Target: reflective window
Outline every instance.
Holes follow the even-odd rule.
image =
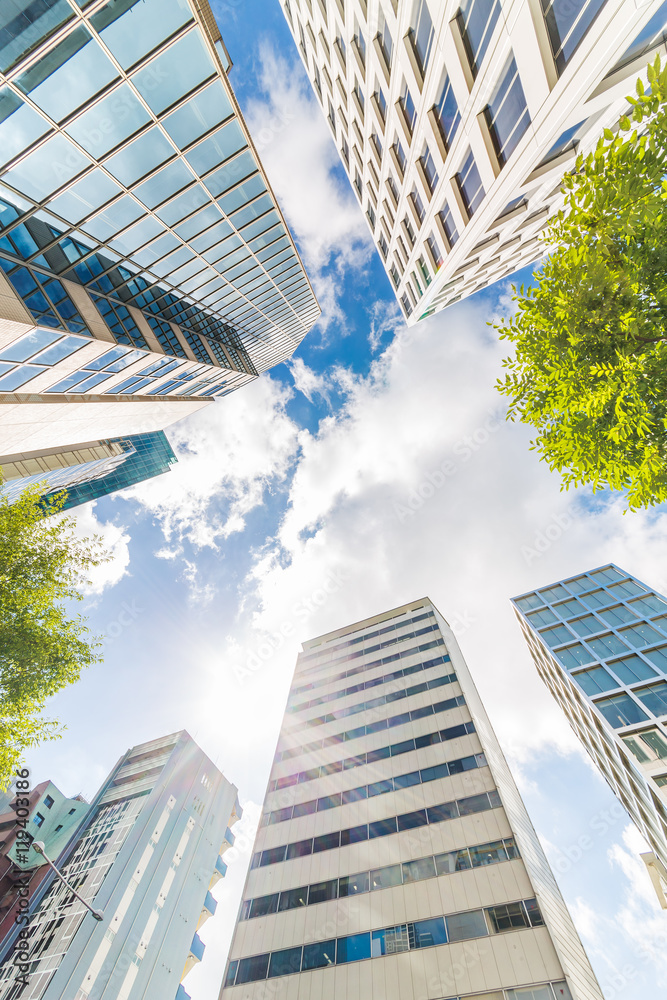
[[[667,682],[661,680],[647,687],[639,689],[635,689],[634,693],[653,714],[657,717],[661,717],[667,715]]]
[[[594,660],[594,656],[581,644],[578,643],[558,650],[554,655],[563,663],[566,668],[571,669],[576,668],[576,666],[588,664]]]
[[[616,660],[609,661],[608,666],[620,679],[625,684],[629,685],[639,681],[652,679],[656,676],[655,671],[639,656],[633,654]]]
[[[282,911],[307,905],[308,893],[308,886],[287,890],[280,893],[280,901],[278,909]]]
[[[0,378],[0,389],[6,392],[13,391],[43,372],[48,370],[47,367],[41,367],[29,365],[25,365],[16,368],[12,371]]]
[[[435,106],[438,121],[447,149],[452,143],[461,120],[457,102],[449,77],[445,70]]]
[[[186,159],[201,176],[246,146],[247,142],[238,122],[234,120],[225,125],[186,154]]]
[[[267,978],[298,973],[301,967],[302,946],[298,946],[280,951],[272,952],[270,960]]]
[[[68,125],[65,130],[70,135],[85,149],[98,159],[150,121],[149,115],[136,97],[127,83],[123,83]]]
[[[637,648],[643,648],[648,645],[661,641],[662,637],[658,631],[649,624],[640,622],[633,626],[623,629],[620,634],[633,646]]]
[[[397,954],[409,950],[408,924],[403,924],[398,926],[371,932],[371,951],[372,957],[379,957],[384,955]]]
[[[121,192],[121,188],[116,183],[105,175],[103,171],[96,167],[75,184],[49,204],[49,210],[60,216],[68,222],[75,224]]]
[[[91,16],[91,23],[123,68],[127,69],[159,45],[178,29],[192,19],[192,13],[187,0],[122,0],[112,0],[106,6]]]
[[[416,109],[407,83],[404,78],[400,97],[399,101],[404,113],[410,132],[413,131],[417,115]]]
[[[393,42],[386,18],[381,7],[378,13],[378,32],[380,45],[387,65],[391,67],[393,48]]]
[[[632,601],[631,606],[638,615],[645,615],[650,618],[656,614],[667,612],[667,603],[656,595],[652,594],[642,598]]]
[[[614,634],[610,633],[600,637],[588,640],[589,645],[601,659],[605,659],[614,654],[625,652],[629,648],[626,644]]]
[[[236,977],[236,984],[246,983],[265,979],[267,974],[269,957],[269,952],[262,955],[240,959],[238,963],[238,967]]]
[[[489,45],[496,24],[500,15],[501,9],[499,0],[462,0],[461,7],[457,16],[462,37],[473,76],[477,74]]]
[[[306,971],[311,969],[324,968],[333,965],[335,961],[335,954],[336,942],[335,939],[320,943],[305,945],[303,949],[302,971]]]
[[[358,875],[339,878],[339,896],[344,897],[368,892],[370,888],[369,877],[369,873],[362,873]]]
[[[609,592],[614,596],[615,600],[621,600],[645,594],[647,589],[635,581],[627,580],[623,582],[614,584],[609,587]]]
[[[420,948],[436,946],[447,943],[448,939],[447,931],[445,925],[445,919],[442,917],[436,917],[408,924],[408,935],[410,948]]]
[[[403,863],[402,867],[403,883],[416,881],[427,878],[435,877],[435,863],[433,857],[427,857],[419,860]]]
[[[222,83],[218,80],[193,97],[162,121],[164,128],[182,150],[203,134],[233,114],[233,108]]]
[[[608,606],[614,603],[616,599],[611,597],[604,590],[596,590],[581,596],[581,601],[588,607],[594,610]]]
[[[429,60],[434,37],[433,25],[428,6],[427,0],[415,0],[411,22],[413,48],[423,76]]]
[[[177,41],[164,52],[157,56],[146,66],[134,74],[132,82],[153,111],[159,114],[215,73],[214,65],[198,32],[193,30]]]
[[[623,605],[616,605],[618,606],[599,612],[600,617],[609,625],[616,626],[624,624],[631,621],[636,621],[637,616],[633,612]]]
[[[0,70],[5,72],[63,24],[75,15],[67,0],[51,0],[47,3],[33,0],[12,0],[12,3],[0,7]]]
[[[519,609],[524,612],[541,606],[547,602],[541,599],[537,594],[531,594],[524,597],[518,598],[514,602]]]
[[[251,152],[248,150],[241,153],[232,160],[204,178],[204,184],[215,197],[222,194],[234,185],[243,180],[251,174],[257,172],[257,166]]]
[[[439,214],[439,218],[450,246],[452,246],[458,241],[458,231],[456,227],[450,205],[446,204]],[[537,604],[542,603],[538,601]]]
[[[337,943],[336,960],[337,964],[343,964],[349,962],[363,960],[371,957],[370,935],[369,931],[352,935],[346,937],[338,938]]]
[[[51,126],[39,113],[27,105],[7,87],[0,87],[0,165],[3,165],[19,153],[30,146],[34,141],[49,131]]]
[[[664,2],[626,49],[621,57],[608,73],[610,75],[643,56],[647,56],[655,48],[665,42],[667,29],[667,2]]]
[[[446,917],[447,931],[450,942],[459,941],[486,936],[489,934],[483,910],[474,910],[456,914]]]
[[[455,175],[467,213],[471,217],[484,200],[485,194],[478,168],[475,162],[473,152],[469,149],[460,171]]]
[[[595,702],[596,706],[614,729],[648,720],[648,716],[628,694],[622,693]]]
[[[656,649],[646,650],[643,655],[664,672],[667,673],[667,646]]]
[[[134,194],[150,209],[155,208],[161,203],[187,185],[192,183],[193,178],[191,173],[182,161],[178,160],[164,167],[155,175],[134,189]]]
[[[565,625],[560,625],[553,628],[546,629],[540,633],[541,638],[552,648],[566,642],[572,638],[572,634]]]
[[[50,138],[38,148],[5,174],[5,180],[20,191],[38,201],[43,201],[54,191],[81,172],[91,164],[89,158],[81,154],[77,149],[64,135],[56,134]]]
[[[594,695],[607,692],[619,687],[618,683],[603,667],[595,667],[572,675],[573,680],[575,680],[587,695]]]
[[[141,177],[147,174],[162,163],[176,155],[174,149],[158,127],[153,126],[120,151],[109,158],[105,162],[105,168],[127,186],[132,185]]]
[[[0,349],[0,359],[7,361],[25,361],[59,339],[62,335],[45,330],[36,329],[18,340]]]
[[[561,73],[578,47],[586,33],[605,4],[606,0],[580,0],[576,4],[569,0],[541,0],[544,17],[557,70]]]
[[[591,635],[602,630],[604,626],[592,615],[587,616],[568,622],[569,627],[578,635],[584,637]]]

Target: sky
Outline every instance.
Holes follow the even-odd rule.
[[[214,0],[212,5],[234,64],[230,79],[322,306],[323,316],[288,363],[167,430],[180,461],[167,475],[73,511],[81,533],[100,532],[114,557],[98,569],[81,608],[104,641],[104,661],[50,701],[49,714],[67,727],[62,738],[28,755],[35,781],[51,778],[65,794],[92,796],[116,761],[130,746],[185,728],[238,789],[245,812],[234,849],[225,855],[230,872],[215,888],[219,910],[201,931],[207,953],[183,983],[194,1000],[217,998],[290,681],[301,641],[427,595],[453,626],[607,999],[644,1000],[667,990],[667,911],[661,911],[640,858],[641,838],[587,757],[537,675],[509,604],[509,597],[611,561],[665,593],[667,507],[625,515],[622,496],[561,489],[559,480],[531,450],[529,429],[506,421],[504,401],[494,388],[507,349],[489,324],[511,312],[511,282],[502,282],[407,329],[277,3],[266,0]],[[512,281],[531,280],[526,270]]]

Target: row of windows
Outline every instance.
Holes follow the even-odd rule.
[[[628,602],[627,606],[619,605],[608,607],[614,603],[608,600],[606,591],[595,590],[579,598],[570,598],[551,607],[545,607],[526,615],[526,620],[536,629],[558,623],[559,618],[567,621],[570,628],[575,630],[578,635],[587,636],[603,630],[605,626],[597,624],[599,618],[609,626],[614,627],[642,618],[651,618],[667,613],[667,602],[655,594],[647,592],[630,581],[616,586],[613,592],[615,601],[624,597]],[[581,615],[587,616],[570,623],[570,619]],[[644,596],[630,600],[637,592]],[[589,609],[596,611],[597,617],[589,613]]]
[[[487,765],[483,752],[442,763],[436,765],[380,780],[340,792],[335,793],[272,811],[267,825],[273,825],[296,818],[370,798],[378,795],[400,790],[405,788],[458,774]]]
[[[287,708],[288,712],[295,713],[333,701],[346,696],[400,679],[431,668],[442,661],[448,662],[450,657],[446,655],[425,662],[408,667],[399,669],[372,679],[328,694]],[[369,668],[364,666],[363,671]]]
[[[561,651],[566,654],[567,664],[576,660],[582,665],[596,658],[603,659],[629,651],[631,647],[638,649],[660,642],[664,642],[664,636],[667,631],[667,615],[652,623],[658,626],[660,632],[650,624],[643,622],[621,629],[616,633],[609,632],[595,638],[586,637],[586,645],[592,649],[595,655],[588,654],[582,641],[567,647]],[[550,630],[551,634],[545,637],[547,644],[552,648],[566,642],[571,642],[574,637],[566,627],[561,625],[558,629]],[[560,658],[561,649],[555,648],[555,655]]]
[[[649,717],[630,694],[624,692],[593,702],[613,728],[617,729],[630,725],[648,721]],[[632,689],[635,695],[653,715],[658,718],[667,716],[667,682],[662,681],[641,689]]]
[[[437,805],[346,829],[257,852],[252,856],[251,869],[266,866],[328,850],[334,849],[416,828],[481,812],[500,807],[501,803],[498,793],[494,790]]]
[[[304,945],[231,961],[228,966],[224,983],[225,987],[349,963],[417,949],[484,937],[517,929],[540,927],[544,924],[536,898],[433,918],[367,932],[363,932],[327,941]]]
[[[338,656],[322,665],[322,669],[328,669],[337,664],[347,662],[399,643],[410,638],[414,638],[438,630],[437,624],[432,624],[417,630],[412,631],[400,636],[391,638],[342,656]],[[327,678],[325,683],[330,683],[333,678]],[[366,663],[365,668],[367,669],[370,665]],[[439,644],[443,644],[444,640],[440,640]],[[379,660],[378,664],[385,661]]]
[[[294,773],[271,781],[269,785],[269,791],[275,791],[316,779],[356,767],[372,763],[441,742],[445,742],[475,732],[474,722],[468,722],[382,747],[313,768],[309,770]]]
[[[599,587],[611,585],[621,581],[631,583],[637,588],[629,597],[646,590],[634,580],[629,580],[627,575],[610,566],[562,582],[533,593],[514,599],[516,606],[524,613],[547,604],[554,604],[573,595],[578,596]]]
[[[340,720],[362,712],[372,710],[398,701],[426,691],[436,689],[457,681],[456,674],[450,673],[408,687],[401,690],[395,690],[372,699],[351,705],[345,708],[339,709],[324,716],[303,720],[303,725],[316,726]]]
[[[655,672],[638,661],[637,653],[619,658],[617,665],[609,659],[613,655],[627,651],[627,646],[619,641],[613,642],[615,636],[606,637],[599,656],[589,653],[581,643],[558,650],[554,654],[563,665],[569,670],[575,670],[604,657],[606,664],[616,670],[619,676],[632,678],[623,683],[632,683],[636,680],[644,679],[648,677],[655,676]],[[653,649],[643,649],[642,655],[661,670],[667,674],[667,645]],[[632,672],[638,670],[637,676],[632,677]]]
[[[302,654],[299,658],[299,673],[303,664],[307,661],[321,657],[323,652],[334,653],[342,649],[365,642],[370,639],[403,628],[408,625],[422,621],[434,616],[434,611],[425,613],[382,627],[328,647],[326,649],[318,648],[314,651]],[[315,682],[297,687],[292,690],[292,695],[303,691],[309,690],[321,683],[330,683],[329,680]],[[333,679],[338,679],[348,675],[344,673]]]
[[[342,898],[388,888],[519,858],[519,852],[513,838],[499,840],[436,855],[430,855],[411,861],[389,865],[379,868],[246,900],[242,904],[240,919],[246,920],[338,898]]]
[[[321,740],[295,747],[277,754],[275,759],[276,763],[324,748],[335,744],[352,740],[391,728],[457,707],[465,706],[465,700],[461,695],[453,698],[394,716],[361,726],[351,730],[329,736]]]

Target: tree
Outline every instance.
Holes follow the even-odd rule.
[[[628,509],[647,507],[667,500],[667,137],[667,67],[662,70],[659,57],[648,69],[649,93],[639,80],[617,134],[606,129],[593,152],[578,158],[573,172],[564,178],[565,206],[546,228],[543,238],[552,250],[530,288],[513,289],[517,310],[509,320],[495,325],[502,338],[515,342],[515,357],[502,361],[508,373],[496,386],[511,400],[507,418],[531,424],[539,432],[531,445],[562,477],[562,486],[591,484],[594,492],[606,488],[626,491]]]
[[[61,735],[58,723],[41,715],[46,698],[79,679],[82,668],[102,659],[96,651],[101,643],[90,636],[85,620],[79,615],[71,617],[62,603],[82,599],[88,570],[109,558],[98,537],[82,540],[74,535],[74,520],[57,514],[65,500],[63,494],[44,505],[39,484],[26,489],[14,504],[0,496],[0,788],[7,788],[26,748]]]

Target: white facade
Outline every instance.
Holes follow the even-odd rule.
[[[586,749],[652,849],[643,856],[662,906],[667,909],[667,599],[614,565],[608,565],[512,599],[536,668]]]
[[[538,238],[548,217],[561,208],[560,179],[573,165],[577,152],[590,150],[604,128],[615,126],[638,77],[658,51],[664,56],[663,31],[667,22],[667,5],[659,0],[428,0],[281,0],[285,15],[386,268],[406,317],[413,323],[538,259],[544,252]]]
[[[288,1000],[325,1000],[335,997],[363,1000],[423,1000],[454,997],[481,1000],[602,1000],[602,995],[451,630],[427,598],[308,641],[298,659],[220,1000],[259,1000],[278,995]]]

